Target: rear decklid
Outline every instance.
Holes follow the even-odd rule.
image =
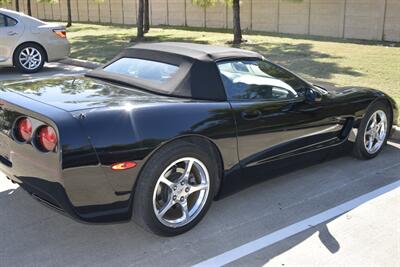
[[[32,142],[26,142],[18,141],[16,137],[16,123],[21,118],[30,118],[32,122],[33,128],[37,129],[42,126],[48,125],[54,128],[58,133],[60,122],[65,121],[73,122],[69,113],[51,106],[23,97],[15,93],[0,88],[0,168],[7,176],[20,181],[34,177],[39,177],[44,180],[54,182],[59,180],[61,171],[61,164],[59,155],[60,149],[55,153],[39,153],[37,148],[33,144],[34,140],[32,136]]]
[[[109,106],[119,106],[125,103],[139,103],[143,104],[147,103],[168,101],[169,97],[165,97],[142,91],[115,85],[96,79],[80,76],[78,77],[66,77],[50,79],[44,79],[28,81],[3,83],[2,87],[4,92],[13,92],[31,99],[69,112],[80,110],[91,109]]]
[[[71,209],[69,200],[75,195],[74,202],[80,196],[75,192],[83,192],[70,185],[78,180],[71,178],[77,167],[88,166],[98,166],[98,159],[96,153],[82,127],[79,120],[70,113],[58,107],[24,96],[24,92],[20,93],[0,87],[0,171],[12,180],[17,182],[30,193],[52,205],[65,210]],[[41,142],[40,131],[44,127],[52,127],[57,135],[56,142],[57,146],[52,150],[43,150],[43,142]],[[28,137],[23,140],[18,127],[20,120],[29,120],[31,127]],[[100,168],[89,168],[93,176],[101,180],[106,180],[104,174]],[[88,183],[84,181],[87,176],[90,181],[90,175],[79,178],[79,182],[84,188]],[[36,91],[36,97],[40,98],[41,90]],[[88,198],[93,197],[89,194]]]
[[[61,29],[65,30],[67,28],[64,25],[55,23],[46,23],[42,25],[37,28],[44,29]]]

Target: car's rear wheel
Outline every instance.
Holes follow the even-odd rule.
[[[16,68],[20,71],[24,73],[34,73],[39,71],[42,69],[45,62],[45,53],[43,49],[39,45],[33,44],[24,44],[17,48],[14,54],[14,64]]]
[[[218,169],[215,163],[205,150],[194,144],[186,142],[179,141],[166,146],[156,153],[147,163],[139,178],[135,191],[133,207],[134,219],[143,227],[157,234],[165,236],[171,236],[183,233],[191,229],[200,221],[207,211],[214,197],[214,191],[217,185],[218,177]]]
[[[386,143],[389,136],[390,129],[391,123],[391,117],[390,108],[385,103],[381,102],[377,102],[369,108],[359,127],[359,131],[353,151],[353,153],[357,158],[364,159],[370,159],[376,157],[381,151]]]

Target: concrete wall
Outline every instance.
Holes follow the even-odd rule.
[[[205,9],[206,13],[206,26],[212,28],[226,28],[227,26],[227,18],[226,5],[219,3],[216,6],[207,8]]]
[[[384,34],[383,38],[386,40],[400,41],[400,1],[398,0],[387,0],[387,4],[386,11],[384,29]]]
[[[168,3],[168,23],[169,25],[180,26],[184,26],[185,24],[185,1],[179,0],[168,0],[167,5]]]
[[[301,1],[279,0],[241,0],[241,25],[244,30],[287,33],[373,40],[400,41],[400,0],[305,0]],[[150,17],[152,25],[192,26],[197,27],[220,28],[232,28],[232,9],[223,4],[219,3],[213,7],[203,8],[193,5],[191,0],[150,0]],[[93,0],[71,0],[72,14],[73,21],[127,24],[131,25],[136,24],[138,0],[105,0],[100,5]],[[38,18],[50,20],[67,20],[67,0],[59,0],[59,3],[51,4],[42,4],[32,0],[32,14]],[[27,13],[27,0],[20,0],[21,11]],[[15,2],[2,7],[15,8]]]
[[[309,30],[311,35],[327,36],[334,37],[343,37],[344,21],[346,0],[312,0],[311,4],[310,13],[310,26]]]
[[[111,13],[111,22],[113,23],[120,24],[124,24],[123,18],[124,20],[123,13],[123,0],[112,0],[110,1]]]
[[[385,1],[369,0],[347,0],[346,11],[346,17],[344,33],[344,38],[353,38],[375,40],[381,40],[383,35],[385,6],[385,5],[381,3]]]
[[[124,24],[126,24],[131,25],[136,24],[137,14],[137,1],[127,0],[123,0],[123,8],[124,20]]]
[[[88,0],[89,2],[88,1],[89,6],[87,11],[88,13],[88,21],[91,22],[99,22],[100,20],[100,5],[94,2],[96,1],[92,0]]]
[[[252,30],[261,31],[278,32],[278,21],[279,13],[278,15],[279,10],[278,6],[280,5],[279,0],[253,0],[252,7]],[[263,19],[256,19],[261,18]]]
[[[168,4],[169,0],[151,0],[150,3],[152,14],[151,23],[154,25],[166,25],[168,24],[167,20],[168,18],[167,16],[169,12],[168,11]]]
[[[192,4],[191,0],[185,0],[186,2],[186,12],[187,26],[201,27],[205,27],[205,17],[206,19],[205,13],[205,9],[203,8],[198,7]],[[183,16],[185,16],[184,13]]]

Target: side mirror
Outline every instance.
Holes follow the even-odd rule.
[[[322,97],[320,93],[314,89],[312,88],[307,88],[305,94],[305,100],[310,103],[317,102],[321,101]]]

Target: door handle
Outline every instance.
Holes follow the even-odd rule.
[[[250,110],[246,111],[243,111],[241,114],[242,118],[246,120],[255,120],[261,117],[262,114],[261,111],[257,110]]]
[[[9,36],[13,36],[17,34],[16,32],[11,31],[7,33]]]

